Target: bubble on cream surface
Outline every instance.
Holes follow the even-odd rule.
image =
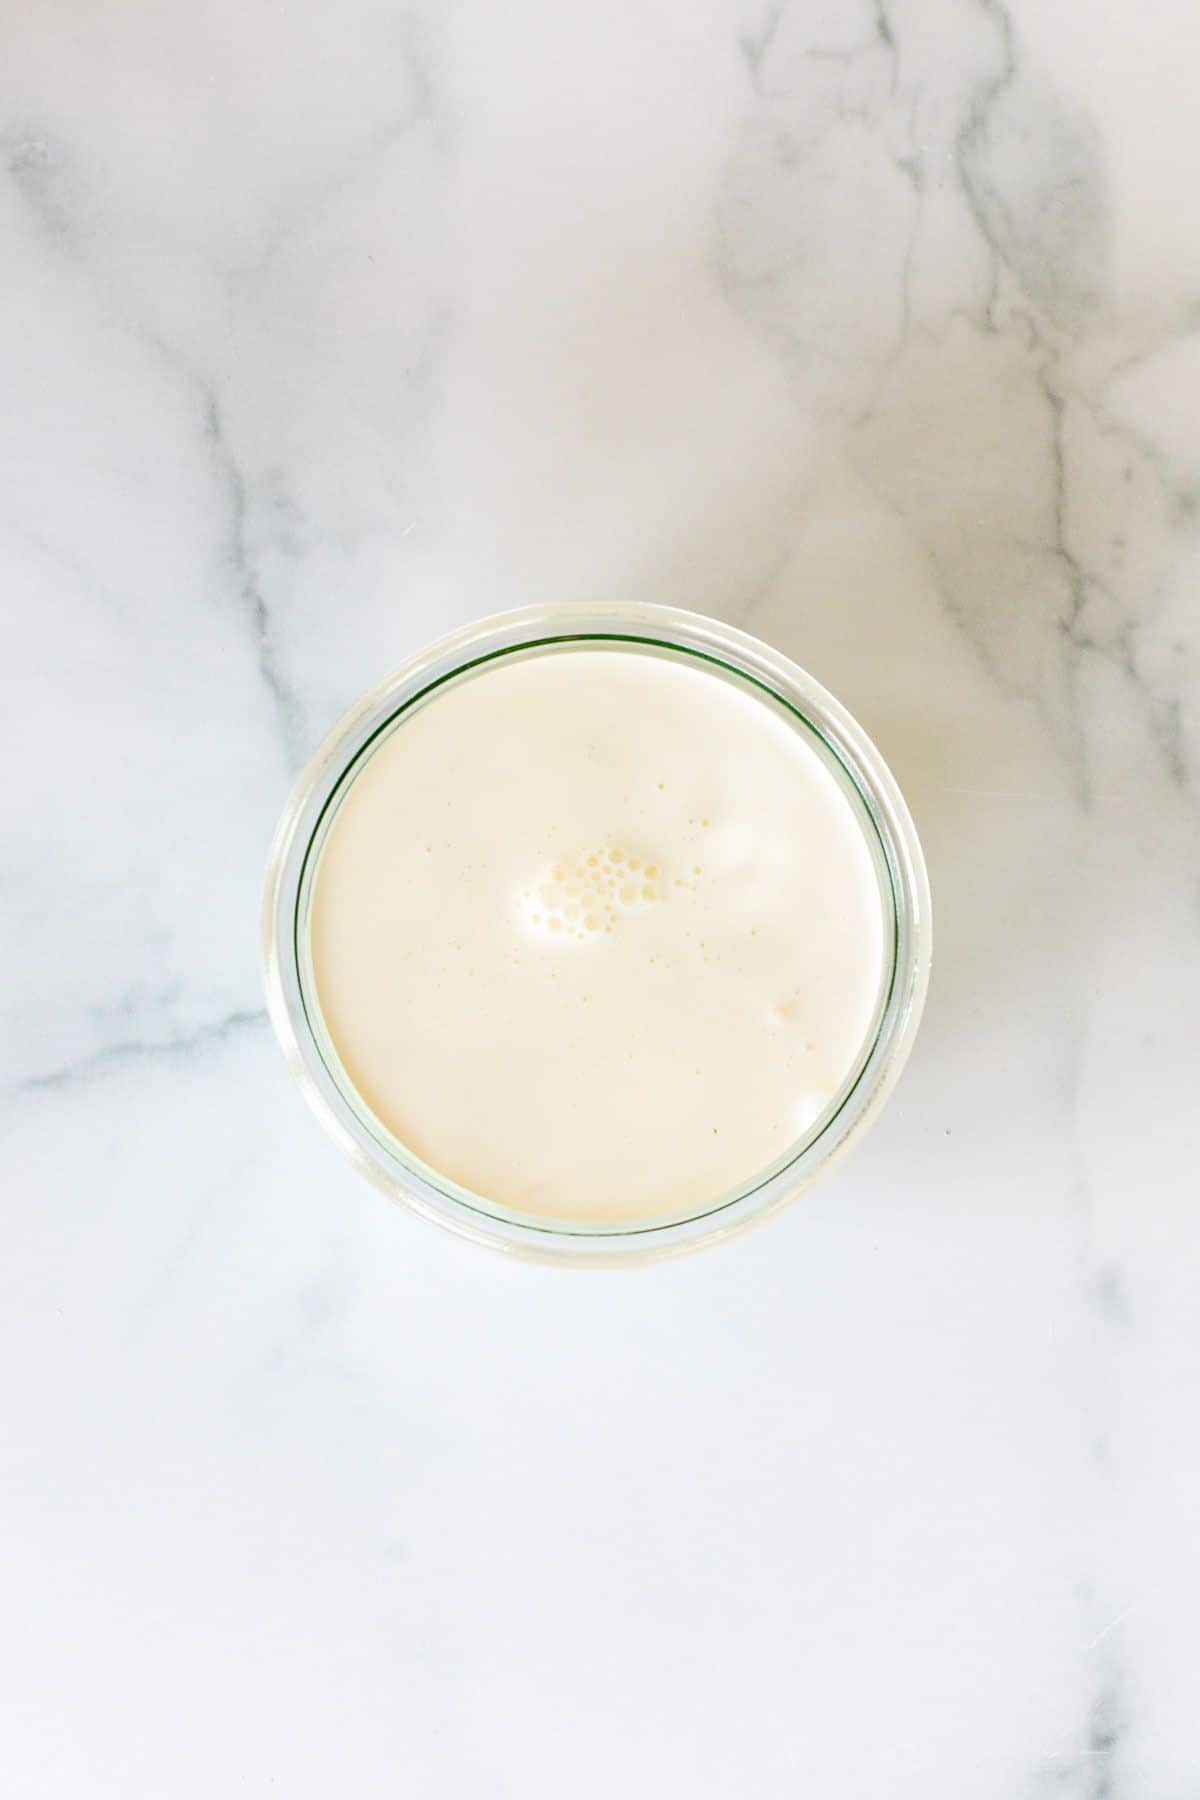
[[[311,916],[312,967],[323,1018],[348,1077],[386,1128],[421,1160],[476,1194],[521,1212],[589,1222],[659,1218],[706,1206],[780,1158],[821,1116],[859,1062],[877,1013],[887,953],[878,875],[857,813],[801,726],[696,661],[584,647],[495,663],[435,693],[381,741],[352,783],[330,827],[315,880]]]
[[[657,867],[644,868],[641,859],[616,845],[606,844],[593,851],[555,861],[535,887],[522,890],[519,908],[530,927],[537,933],[560,932],[580,942],[601,932],[612,933],[624,912],[658,902]]]

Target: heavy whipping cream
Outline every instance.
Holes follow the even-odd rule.
[[[880,881],[859,814],[801,724],[696,659],[630,649],[569,648],[495,661],[431,695],[384,738],[354,779],[328,831],[313,884],[310,937],[313,979],[326,1028],[349,1080],[385,1128],[426,1164],[479,1196],[520,1212],[582,1223],[649,1220],[698,1210],[756,1176],[807,1135],[861,1063],[877,1018],[888,952]]]

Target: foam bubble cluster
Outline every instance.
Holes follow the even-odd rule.
[[[574,857],[557,860],[539,886],[525,891],[522,906],[531,924],[540,930],[579,941],[614,932],[621,917],[655,904],[664,896],[663,874],[656,863],[620,844],[610,844]]]

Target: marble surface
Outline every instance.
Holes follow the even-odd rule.
[[[1200,1790],[1196,1640],[1200,1634],[1200,1349],[1196,1018],[1200,1015],[1200,234],[1194,225],[1200,13],[1192,0],[811,0],[470,4],[42,0],[0,19],[1,448],[8,769],[2,805],[3,1077],[0,1786],[6,1800],[259,1797],[772,1800],[1191,1800]],[[515,602],[595,596],[665,599],[740,620],[793,654],[860,714],[905,785],[927,846],[939,917],[935,975],[923,1035],[890,1110],[852,1163],[787,1217],[714,1253],[645,1271],[585,1275],[514,1265],[437,1232],[362,1186],[309,1120],[268,1035],[256,969],[256,902],[270,829],[300,760],[361,686],[450,624]]]

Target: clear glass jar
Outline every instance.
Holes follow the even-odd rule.
[[[907,1059],[922,1011],[930,966],[931,912],[925,864],[913,823],[890,771],[865,733],[839,703],[803,670],[755,638],[713,619],[665,607],[615,603],[528,608],[485,619],[452,634],[409,658],[362,698],[330,732],[298,780],[278,825],[269,860],[262,913],[263,968],[269,1014],[289,1067],[321,1123],[364,1175],[420,1213],[480,1243],[547,1261],[607,1264],[647,1261],[711,1243],[773,1213],[830,1168],[872,1123]],[[439,689],[490,660],[602,643],[694,661],[753,692],[809,734],[852,806],[873,854],[891,943],[872,1031],[857,1065],[809,1133],[769,1167],[689,1217],[591,1224],[519,1214],[459,1187],[412,1155],[369,1111],[340,1064],[317,1003],[309,942],[311,890],[322,844],[348,787],[379,743]]]

